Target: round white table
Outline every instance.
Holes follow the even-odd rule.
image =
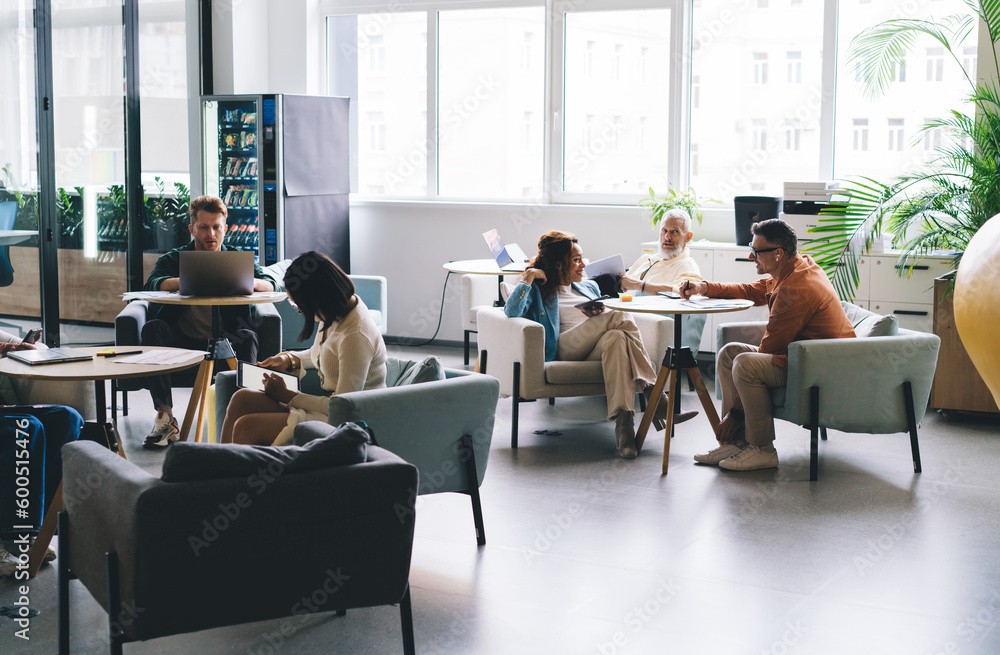
[[[38,234],[38,232],[34,230],[0,230],[0,246],[9,245],[14,245],[24,241]]]
[[[448,271],[456,274],[489,275],[497,276],[497,300],[494,306],[503,306],[502,289],[503,276],[520,276],[527,267],[527,263],[512,264],[502,270],[493,259],[476,259],[474,260],[463,260],[448,262],[442,266]]]
[[[685,369],[696,389],[713,431],[717,430],[720,421],[712,399],[702,379],[695,360],[689,348],[680,346],[682,319],[684,315],[725,313],[745,310],[754,305],[750,300],[697,298],[687,301],[657,296],[635,296],[631,302],[613,299],[603,301],[607,308],[634,313],[649,313],[674,316],[674,345],[667,348],[652,392],[652,396],[640,422],[636,435],[636,447],[641,449],[664,388],[666,385],[668,406],[675,406],[680,397],[680,380],[677,369]],[[670,443],[673,429],[674,411],[667,411],[666,416],[662,473],[667,474]]]

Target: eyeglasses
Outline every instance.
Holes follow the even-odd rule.
[[[761,249],[754,249],[752,246],[750,249],[750,255],[755,258],[760,254],[771,252],[781,249],[778,247],[769,248]]]

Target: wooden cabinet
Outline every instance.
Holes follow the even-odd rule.
[[[941,339],[941,346],[929,403],[930,407],[937,409],[996,413],[1000,411],[990,391],[976,369],[963,346],[954,321],[952,294],[944,295],[949,280],[938,279],[934,289],[933,330]]]

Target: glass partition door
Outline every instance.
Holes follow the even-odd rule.
[[[63,0],[52,5],[52,47],[55,166],[55,179],[59,210],[57,222],[60,325],[61,343],[71,344],[113,342],[113,320],[124,306],[120,296],[126,289],[126,256],[128,221],[125,199],[123,20],[121,0]]]
[[[38,232],[38,148],[35,107],[36,97],[35,72],[35,31],[33,25],[33,2],[29,0],[0,0],[0,88],[5,89],[0,95],[0,214],[0,331],[22,337],[26,331],[40,326],[40,300]]]

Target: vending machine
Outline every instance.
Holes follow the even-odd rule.
[[[242,250],[253,251],[263,266],[315,249],[332,257],[345,271],[350,272],[349,225],[349,98],[279,94],[202,96],[204,194],[219,196],[228,208],[228,231],[223,244]]]

